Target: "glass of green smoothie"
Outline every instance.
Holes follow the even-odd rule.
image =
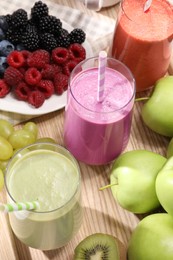
[[[39,201],[39,208],[35,210],[25,210],[9,213],[9,219],[12,230],[18,239],[28,246],[42,250],[50,250],[62,247],[68,243],[74,236],[79,229],[82,221],[82,212],[80,186],[81,186],[80,168],[76,160],[66,149],[59,145],[51,143],[36,143],[18,151],[8,163],[5,179],[5,183],[8,197],[8,202],[16,202]]]

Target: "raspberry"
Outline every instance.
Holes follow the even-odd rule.
[[[10,66],[5,70],[4,75],[4,79],[9,86],[11,87],[15,86],[14,87],[18,85],[20,81],[21,82],[22,81],[24,77],[22,73],[17,69],[12,67],[13,66]]]
[[[35,107],[35,108],[39,108],[43,104],[45,100],[45,96],[44,95],[41,91],[37,90],[33,90],[35,91],[31,91],[29,94],[28,99],[28,103]]]
[[[69,54],[68,49],[62,47],[58,47],[54,49],[53,48],[52,55],[52,59],[55,63],[59,64],[63,64],[68,60],[69,56]]]
[[[31,53],[32,54],[28,57],[27,62],[28,66],[31,67],[35,67],[39,69],[40,69],[44,68],[45,64],[49,64],[50,62],[50,56],[49,52],[45,51],[47,50],[40,49],[38,50],[37,50]]]
[[[66,62],[63,67],[62,71],[65,75],[69,76],[72,71],[77,64],[78,63],[74,60],[70,60]]]
[[[60,95],[67,89],[68,85],[68,76],[62,73],[59,73],[55,75],[54,79],[54,83],[55,93],[59,95]]]
[[[41,70],[41,74],[43,79],[53,79],[54,77],[55,72],[53,71],[55,71],[53,65],[49,64],[46,64],[44,68]]]
[[[27,50],[22,50],[21,52],[24,58],[24,66],[28,65],[27,64],[27,60],[31,54],[31,52]]]
[[[6,96],[10,91],[10,87],[9,86],[5,81],[4,79],[0,79],[0,98],[2,98]]]
[[[61,66],[57,64],[52,64],[54,71],[54,75],[59,74],[57,73],[62,72],[62,66]]]
[[[34,86],[32,85],[36,85],[40,82],[41,78],[41,74],[40,71],[33,67],[34,68],[29,68],[25,73],[25,79],[26,83],[29,83],[27,84]]]
[[[86,58],[86,51],[84,47],[80,44],[78,43],[74,43],[73,45],[72,43],[68,49],[69,49],[69,58],[78,62],[78,63]]]
[[[52,81],[48,80],[41,80],[37,88],[37,89],[43,93],[46,99],[50,97],[54,92],[54,85]]]
[[[25,60],[22,53],[20,51],[14,50],[16,51],[13,51],[8,55],[7,60],[8,65],[9,65],[15,68],[19,68],[23,66],[25,61]]]
[[[20,82],[16,87],[14,90],[15,96],[16,94],[17,99],[24,101],[27,101],[28,100],[28,96],[31,91],[30,90],[29,86],[24,82]]]

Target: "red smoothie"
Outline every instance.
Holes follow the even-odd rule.
[[[144,13],[144,5],[147,0],[124,0],[121,5],[121,9],[115,30],[111,51],[111,55],[125,64],[131,71],[136,81],[136,91],[142,91],[150,87],[160,78],[165,75],[169,66],[172,48],[173,30],[173,7],[167,0],[153,0],[150,8]]]

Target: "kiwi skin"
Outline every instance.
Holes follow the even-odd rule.
[[[96,233],[87,237],[80,242],[77,246],[74,251],[74,256],[73,260],[88,260],[92,259],[103,260],[127,260],[127,250],[124,245],[118,238],[108,234],[100,233]]]

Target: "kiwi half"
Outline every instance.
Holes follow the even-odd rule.
[[[126,250],[123,244],[116,238],[111,235],[107,234],[100,233],[96,233],[87,237],[79,243],[77,247],[75,249],[74,260],[125,260],[126,258]]]

